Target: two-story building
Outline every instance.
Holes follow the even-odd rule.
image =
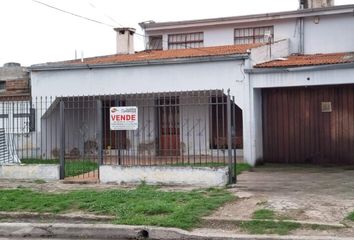
[[[165,50],[192,47],[207,47],[221,45],[263,43],[267,45],[253,50],[242,67],[245,74],[245,79],[235,79],[231,88],[236,96],[236,103],[243,111],[243,132],[245,160],[252,163],[258,160],[262,161],[288,163],[335,163],[349,164],[354,162],[354,152],[351,148],[354,141],[353,94],[354,68],[354,28],[353,5],[341,6],[334,6],[334,1],[301,1],[299,10],[286,12],[211,19],[158,23],[152,22],[140,23],[148,36],[146,44],[148,48]]]
[[[115,29],[117,33],[117,54],[92,58],[34,65],[31,67],[32,97],[51,96],[62,96],[67,105],[71,128],[67,130],[67,144],[71,150],[85,151],[85,142],[103,141],[103,147],[120,160],[121,155],[147,155],[156,159],[162,156],[176,157],[192,156],[193,161],[211,158],[220,159],[229,145],[224,141],[228,131],[232,131],[233,139],[232,148],[242,147],[244,161],[254,165],[256,161],[279,162],[301,162],[346,164],[354,162],[354,152],[349,148],[354,142],[354,64],[354,28],[354,5],[334,6],[333,1],[301,0],[299,10],[292,11],[222,18],[158,23],[151,21],[140,24],[146,35],[146,51],[134,52],[133,43],[134,29],[126,28]],[[138,106],[142,129],[125,133],[113,133],[109,128],[109,110],[103,111],[104,120],[91,121],[97,114],[91,111],[84,113],[85,100],[84,96],[96,96],[106,108],[113,106]],[[234,101],[231,129],[227,129],[226,108],[222,104],[227,97],[221,89],[229,89]],[[59,105],[54,101],[49,110],[36,116],[42,120],[36,123],[53,122],[58,117]],[[103,127],[104,136],[98,136],[95,130],[98,125]],[[70,96],[78,103],[70,112]],[[52,151],[47,149],[41,155],[49,158]],[[83,129],[92,129],[84,136]],[[59,137],[50,141],[57,143]],[[45,146],[54,146],[45,141]]]

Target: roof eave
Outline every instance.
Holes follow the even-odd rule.
[[[260,68],[244,69],[245,73],[254,74],[260,74],[290,72],[314,71],[322,70],[326,70],[343,69],[354,68],[354,62],[350,63],[331,64],[321,65],[304,66],[296,67],[266,67]]]
[[[177,21],[173,22],[149,23],[140,23],[143,30],[150,31],[163,30],[175,28],[183,28],[198,27],[207,26],[211,24],[216,25],[225,25],[230,24],[251,22],[260,21],[264,21],[295,18],[327,15],[338,14],[353,13],[354,9],[354,4],[350,5],[346,5],[330,7],[322,8],[305,9],[299,10],[270,13],[249,15],[232,17],[220,18],[215,18],[196,20]]]
[[[91,64],[71,64],[49,65],[33,65],[28,69],[32,72],[39,71],[48,71],[69,70],[92,69],[112,68],[127,67],[133,67],[153,65],[158,65],[181,64],[196,63],[209,62],[224,61],[243,60],[248,58],[250,54],[243,53],[245,54],[235,54],[215,56],[192,57],[186,58],[161,59],[155,60],[151,60],[128,62],[107,63]]]

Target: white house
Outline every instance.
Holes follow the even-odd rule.
[[[134,29],[126,28],[117,29],[117,54],[80,60],[32,65],[31,71],[32,97],[49,96],[76,97],[85,96],[96,96],[107,107],[114,105],[133,105],[127,100],[119,100],[129,95],[136,106],[147,104],[143,115],[148,123],[145,127],[144,137],[139,132],[113,138],[129,139],[132,152],[138,152],[151,143],[155,151],[143,154],[158,154],[157,146],[161,147],[163,129],[156,132],[161,136],[156,138],[146,130],[154,127],[157,118],[161,122],[159,106],[163,106],[169,135],[167,148],[170,153],[181,151],[202,158],[224,154],[225,144],[220,142],[229,130],[237,137],[243,136],[243,159],[252,165],[259,161],[333,163],[354,163],[353,152],[349,145],[354,143],[353,92],[354,74],[354,27],[354,5],[334,6],[333,1],[309,1],[301,1],[300,9],[293,11],[212,19],[157,23],[152,21],[139,24],[145,30],[147,50],[135,53],[132,49]],[[220,110],[211,107],[226,97],[222,91],[228,89],[238,108],[232,107],[235,114],[230,129],[219,116],[226,114],[223,106]],[[193,136],[181,133],[179,129],[192,121]],[[121,145],[103,139],[111,144],[103,144],[105,149],[123,149]],[[79,138],[80,130],[67,129],[72,139]],[[49,117],[49,113],[38,116],[43,121]],[[80,112],[78,108],[72,107],[72,114]],[[97,140],[97,133],[93,132],[90,136]],[[144,142],[139,141],[145,137],[152,139]],[[74,146],[80,151],[80,142]],[[242,122],[236,119],[242,114]],[[238,126],[242,126],[242,131],[237,131]],[[70,101],[66,98],[68,107]]]

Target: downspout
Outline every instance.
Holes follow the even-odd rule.
[[[299,25],[299,44],[298,53],[300,54],[304,54],[305,50],[304,52],[304,17],[300,17],[299,19],[298,17]],[[306,0],[299,0],[299,10],[302,10],[306,8],[309,8],[308,4],[310,3]]]
[[[299,20],[300,21],[299,28],[300,28],[299,31],[299,52],[300,54],[304,54],[305,50],[304,52],[304,28],[305,26],[304,17],[300,17]]]

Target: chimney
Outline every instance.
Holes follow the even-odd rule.
[[[334,0],[300,0],[300,9],[317,8],[330,7],[334,6]]]
[[[134,34],[136,30],[137,29],[131,28],[114,28],[117,34],[116,40],[117,54],[134,54]]]

